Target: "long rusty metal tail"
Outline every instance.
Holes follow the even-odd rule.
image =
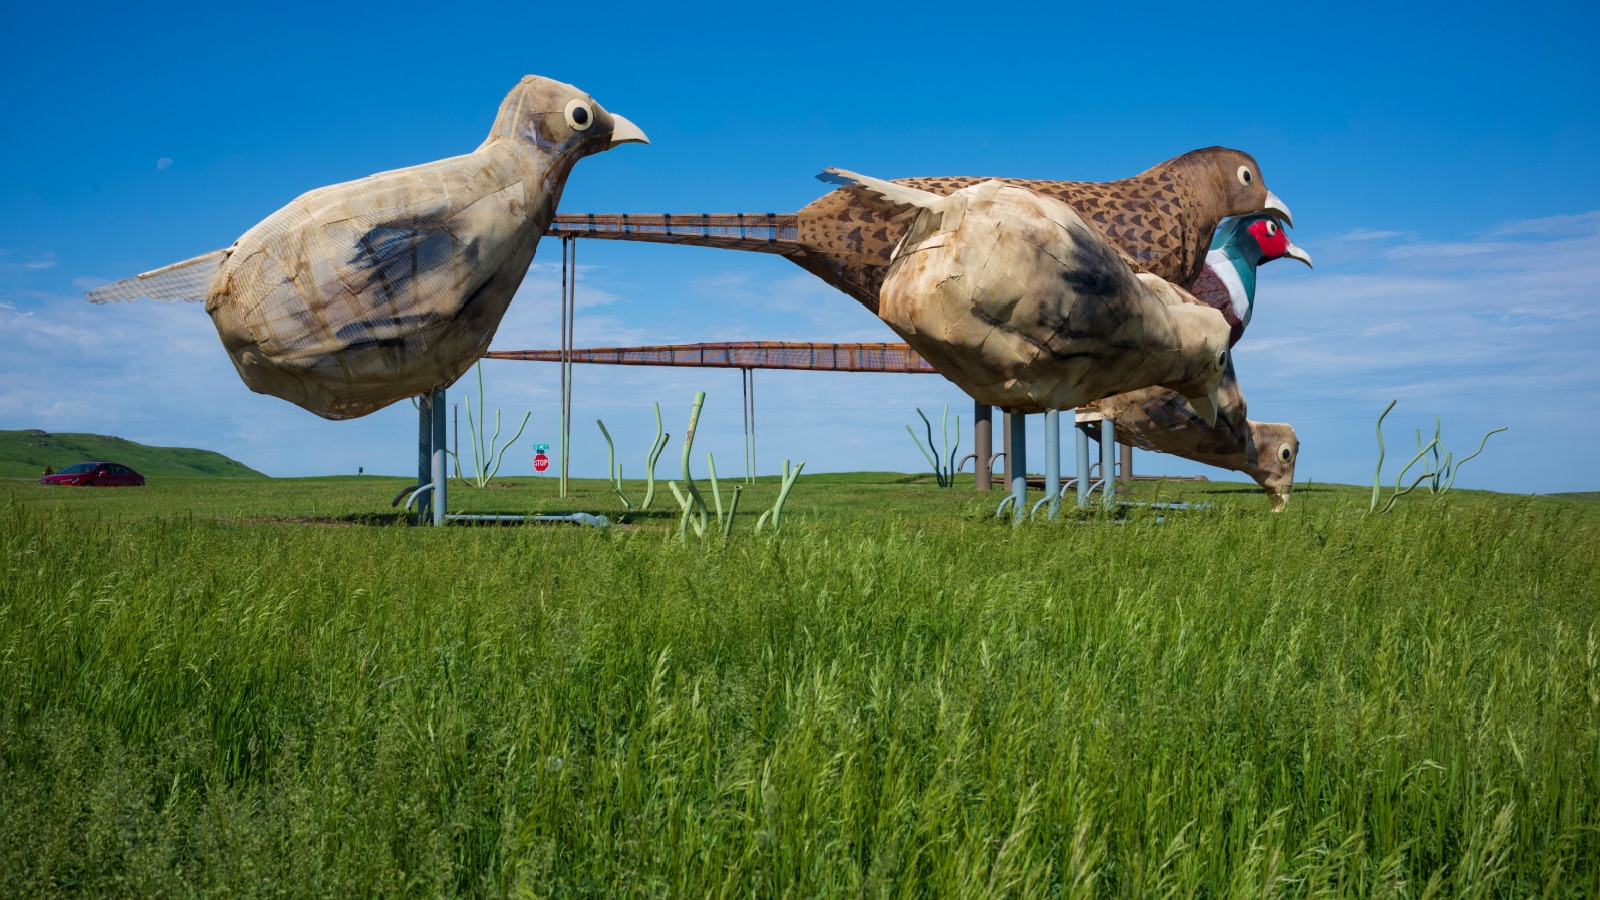
[[[797,214],[760,213],[680,214],[621,214],[568,213],[555,216],[545,236],[563,238],[569,237],[695,245],[792,256],[802,255],[803,251],[797,242]]]

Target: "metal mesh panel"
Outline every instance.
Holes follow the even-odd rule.
[[[556,237],[578,237],[709,246],[748,251],[788,254],[801,252],[797,240],[797,216],[793,214],[757,214],[737,213],[715,214],[577,214],[556,214],[547,234]]]
[[[91,303],[132,302],[144,296],[154,301],[172,302],[177,301],[204,302],[214,275],[228,254],[229,250],[218,250],[88,291],[85,296]]]
[[[892,343],[719,342],[694,344],[578,349],[570,351],[574,363],[619,365],[861,372],[885,372],[911,374],[935,374],[934,368],[906,344]],[[484,356],[490,359],[560,362],[561,350],[523,350],[519,351],[491,351]]]

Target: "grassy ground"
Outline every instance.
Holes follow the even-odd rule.
[[[731,542],[676,540],[672,501],[620,528],[405,528],[388,505],[401,479],[161,480],[142,490],[52,489],[0,481],[0,891],[9,894],[461,894],[725,896],[1593,896],[1600,892],[1600,504],[1470,493],[1405,498],[1390,516],[1366,516],[1366,490],[1314,485],[1274,517],[1254,488],[1229,484],[1139,485],[1142,498],[1210,500],[1211,509],[1004,528],[988,518],[997,499],[899,477],[815,477],[797,485],[776,540],[747,533],[775,486],[751,488]],[[604,482],[585,482],[563,503],[548,478],[453,494],[452,507],[482,511],[620,510]]]
[[[147,476],[195,476],[264,478],[263,474],[214,451],[148,446],[117,437],[84,433],[48,433],[37,430],[0,431],[0,478],[38,478],[47,466],[57,470],[79,462],[102,461],[126,465]]]

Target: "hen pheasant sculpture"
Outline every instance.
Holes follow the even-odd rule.
[[[1215,396],[1226,363],[1228,327],[1222,316],[1155,275],[1136,273],[1123,255],[1066,203],[1022,187],[990,179],[944,195],[830,168],[820,178],[876,195],[875,205],[892,209],[909,224],[884,273],[877,314],[938,371],[979,401],[1022,413],[1067,408],[1155,384],[1181,392],[1201,415],[1213,419]]]
[[[1172,455],[1247,474],[1266,490],[1273,512],[1285,509],[1293,483],[1300,442],[1290,424],[1253,422],[1247,419],[1247,404],[1239,387],[1230,359],[1221,384],[1215,421],[1207,424],[1183,402],[1183,398],[1168,389],[1152,388],[1120,394],[1094,404],[1115,423],[1117,440],[1125,444]]]
[[[90,301],[202,299],[241,377],[252,390],[286,399],[328,419],[350,419],[454,381],[485,352],[554,214],[567,178],[577,160],[625,142],[648,142],[643,132],[571,85],[532,75],[523,78],[503,101],[488,137],[473,153],[308,191],[249,230],[233,246],[88,292]]]

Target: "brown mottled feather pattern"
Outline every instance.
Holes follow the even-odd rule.
[[[1247,419],[1247,404],[1238,383],[1230,355],[1219,390],[1216,425],[1208,427],[1178,393],[1161,387],[1146,388],[1103,399],[1093,405],[1115,421],[1117,439],[1123,443],[1243,473],[1257,481],[1267,493],[1274,509],[1281,509],[1292,488],[1299,444],[1293,428],[1288,424],[1255,422]],[[1285,460],[1280,455],[1287,446],[1289,459]]]

